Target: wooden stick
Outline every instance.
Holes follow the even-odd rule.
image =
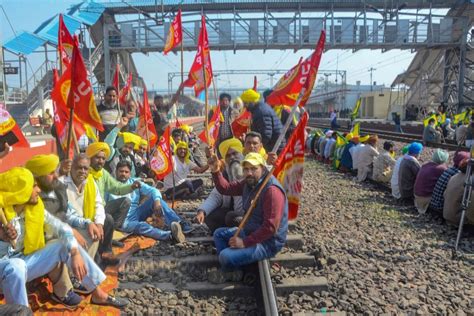
[[[69,122],[67,140],[66,155],[69,159],[69,153],[71,141],[72,135],[72,128],[74,112],[74,108],[73,106],[70,110],[70,115]]]
[[[204,59],[204,63],[202,68],[203,70],[203,75],[205,91],[205,123],[206,137],[208,144],[210,141],[208,115],[209,110],[208,99],[208,92],[206,75],[205,68],[205,57]]]
[[[5,228],[8,224],[8,222],[5,215],[3,208],[0,207],[0,220],[4,227],[5,225]],[[14,250],[16,247],[16,241],[14,240],[9,240],[9,242],[11,245]]]

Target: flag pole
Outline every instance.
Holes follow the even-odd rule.
[[[71,142],[72,134],[73,130],[72,128],[73,124],[74,108],[73,106],[70,110],[69,119],[68,134],[67,138],[66,155],[69,159],[69,153]],[[74,99],[73,102],[74,104]],[[71,94],[71,91],[70,92]]]
[[[206,74],[205,67],[205,58],[204,58],[202,70],[203,72],[203,77],[205,92],[205,123],[206,137],[208,144],[210,141],[209,129],[208,114],[209,110],[208,99],[208,91]]]
[[[252,200],[249,208],[246,212],[233,237],[238,237],[241,231],[250,217],[253,211],[264,188],[272,176],[276,166],[273,165],[266,175],[260,187],[255,196]],[[299,105],[307,89],[303,88],[300,93],[298,99],[293,107],[289,117],[285,123],[282,132],[276,142],[271,152],[276,152],[280,145],[291,123],[291,119],[295,113],[297,108]]]

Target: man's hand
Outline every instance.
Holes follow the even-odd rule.
[[[268,154],[267,152],[267,164],[271,165],[275,165],[276,162],[278,158],[278,155],[277,154],[273,152],[269,152]]]
[[[194,221],[202,225],[204,223],[205,217],[205,212],[203,210],[199,210],[198,209],[197,214],[194,219]]]
[[[121,129],[122,128],[128,125],[129,120],[128,117],[122,117],[121,116],[120,121],[117,125],[117,128]]]
[[[87,270],[82,257],[80,253],[77,248],[75,248],[71,250],[71,265],[73,274],[76,276],[79,281],[83,281],[82,280],[87,274]]]
[[[10,146],[9,144],[5,142],[5,146],[4,150],[0,152],[0,159],[3,158],[8,155],[8,154],[10,150]]]
[[[161,202],[160,200],[156,200],[155,202],[154,200],[153,209],[154,213],[161,214],[162,212]]]
[[[75,238],[79,244],[82,248],[87,249],[88,247],[87,242],[84,238],[80,233],[79,231],[73,228],[73,233]]]
[[[232,248],[245,248],[243,241],[240,237],[231,237],[229,241],[229,246]]]
[[[208,158],[208,159],[212,156],[211,152],[211,148],[207,146],[206,148],[205,146],[205,150],[204,148],[206,158]]]
[[[131,186],[131,187],[133,190],[141,188],[141,182],[139,181],[134,181]]]
[[[218,157],[215,155],[211,155],[209,159],[208,160],[208,165],[211,172],[214,173],[218,172],[220,169],[220,165]]]
[[[70,159],[66,159],[61,161],[59,169],[59,175],[61,176],[65,175],[65,176],[69,175],[70,172],[72,167],[72,160]]]
[[[99,232],[99,240],[102,241],[103,241],[104,236],[104,232],[103,225],[101,224],[96,224],[97,227]]]
[[[100,234],[100,233],[99,229],[95,223],[90,223],[87,229],[90,237],[95,241],[99,240]]]
[[[0,234],[0,239],[4,241],[16,240],[17,236],[18,236],[16,230],[12,224],[10,223],[7,224],[7,225],[3,227],[3,229]]]

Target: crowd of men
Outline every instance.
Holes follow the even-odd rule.
[[[368,180],[390,187],[393,197],[408,207],[413,205],[421,215],[429,211],[441,214],[448,224],[459,225],[462,209],[462,202],[467,168],[470,158],[469,152],[460,150],[453,155],[451,163],[447,151],[440,149],[434,150],[430,161],[421,165],[418,159],[423,150],[423,145],[416,141],[397,150],[393,142],[385,141],[380,152],[378,148],[378,135],[367,135],[362,137],[351,133],[342,134],[331,130],[321,131],[317,130],[308,140],[309,146],[319,161],[332,165],[334,169],[354,175],[354,181],[361,182]],[[474,201],[472,201],[466,213],[467,223],[474,224]],[[401,156],[397,157],[397,151],[401,152]]]
[[[190,144],[197,141],[191,127],[184,125],[173,129],[170,141],[173,149],[173,171],[163,179],[158,179],[150,166],[148,142],[137,135],[138,116],[136,103],[130,99],[124,107],[117,104],[117,90],[109,86],[98,109],[104,128],[96,142],[86,137],[79,140],[80,150],[71,161],[63,153],[32,156],[26,163],[0,174],[0,208],[4,211],[7,221],[0,230],[0,283],[6,303],[29,307],[26,282],[48,275],[53,287],[52,299],[68,309],[75,309],[83,300],[84,295],[92,294],[91,303],[122,308],[129,303],[126,299],[115,297],[101,290],[100,285],[106,277],[103,271],[106,266],[119,264],[119,258],[112,252],[112,247],[123,247],[123,243],[113,239],[114,231],[145,236],[156,240],[182,243],[194,228],[190,222],[183,220],[167,203],[164,199],[201,197],[204,180],[189,178],[191,172],[201,173],[210,169],[215,187],[196,212],[195,225],[206,224],[213,235],[222,269],[210,273],[209,280],[217,283],[241,278],[243,265],[273,256],[280,251],[286,240],[288,221],[288,203],[285,192],[277,179],[271,176],[268,182],[263,182],[285,141],[276,151],[272,151],[283,129],[281,119],[257,91],[247,89],[233,105],[230,95],[224,93],[220,97],[221,123],[215,148],[207,151],[207,164],[194,157]],[[169,125],[168,112],[175,100],[165,103],[161,96],[155,96],[152,108],[153,121],[160,136]],[[239,138],[233,136],[231,122],[245,109],[252,113],[252,123],[248,131]],[[239,232],[237,228],[261,186],[265,186],[248,220]],[[8,155],[8,144],[0,157]]]

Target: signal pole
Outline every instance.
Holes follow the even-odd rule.
[[[368,70],[370,73],[370,91],[373,91],[373,80],[372,82],[373,75],[373,71],[377,70],[376,69],[372,67],[369,69]]]

